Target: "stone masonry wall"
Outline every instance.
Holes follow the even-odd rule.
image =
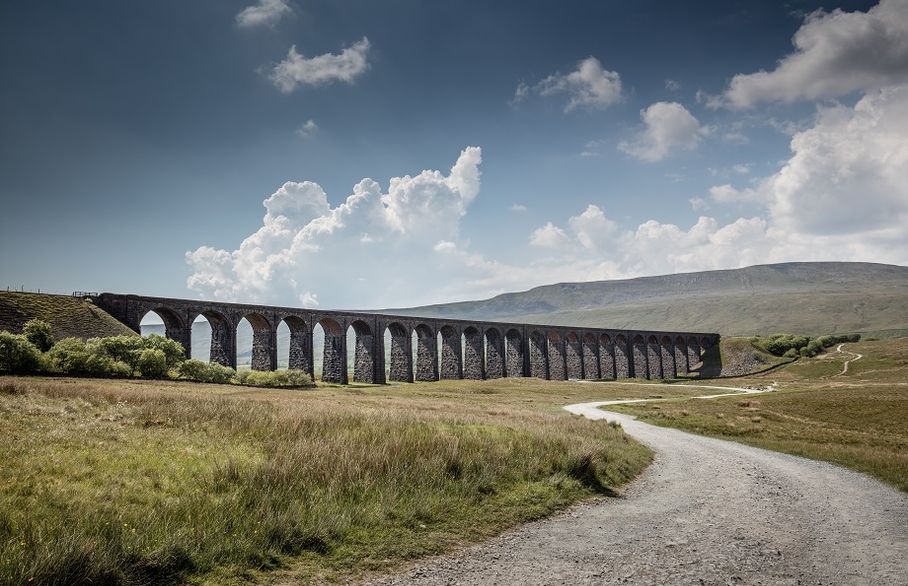
[[[442,347],[440,367],[440,377],[443,380],[456,379],[463,379],[461,362],[462,358],[460,346],[460,337],[455,333],[451,333],[442,337]]]
[[[580,338],[575,335],[567,337],[565,344],[566,377],[570,379],[583,379],[583,361]]]
[[[661,359],[663,374],[663,378],[677,378],[677,370],[675,364],[673,346],[669,343],[663,342],[661,346]]]
[[[506,369],[508,377],[519,377],[523,376],[523,358],[522,339],[518,333],[512,331],[507,334],[505,341],[506,353]]]
[[[483,337],[478,331],[474,331],[464,334],[464,353],[463,378],[467,379],[480,380],[484,379],[483,364]]]
[[[505,375],[504,368],[503,338],[499,335],[494,333],[491,335],[487,335],[486,352],[486,377],[490,379],[499,378]]]
[[[389,378],[391,381],[404,382],[410,381],[410,373],[412,357],[412,352],[410,351],[409,336],[397,335],[392,335],[390,350],[390,361]]]
[[[437,358],[437,352],[435,338],[426,336],[427,337],[419,336],[417,344],[417,366],[415,378],[419,381],[434,381],[438,380]]]
[[[648,343],[648,379],[657,380],[663,378],[661,359],[661,353],[660,344],[656,341]]]

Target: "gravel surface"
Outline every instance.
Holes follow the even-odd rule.
[[[864,475],[824,463],[650,425],[620,414],[601,412],[590,406],[579,410],[589,416],[620,421],[628,433],[657,451],[654,464],[617,499],[600,499],[539,522],[530,523],[489,542],[412,566],[395,576],[381,577],[372,584],[524,584],[621,584],[908,585],[908,496]]]

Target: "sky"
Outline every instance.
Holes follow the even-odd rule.
[[[421,2],[405,0],[203,0],[142,3],[98,0],[90,3],[7,1],[0,8],[0,286],[57,292],[104,291],[328,308],[387,308],[480,298],[560,281],[585,281],[739,267],[770,262],[828,260],[908,264],[908,0],[824,3],[811,1],[619,2]]]

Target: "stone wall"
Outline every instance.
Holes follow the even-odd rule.
[[[438,380],[438,371],[436,339],[435,335],[425,335],[419,332],[417,346],[417,366],[415,378],[419,381],[434,381]]]
[[[647,356],[648,374],[646,378],[656,380],[663,378],[661,359],[661,351],[659,342],[655,339],[651,339],[648,344],[648,352]]]
[[[441,380],[459,379],[463,378],[462,366],[461,341],[460,335],[452,328],[442,328],[441,333],[442,338],[441,345],[441,353],[439,369]]]
[[[633,342],[629,369],[632,377],[641,378],[648,378],[649,376],[647,361],[647,353],[646,344],[642,336],[638,336]]]
[[[609,336],[602,336],[600,340],[599,357],[600,355],[600,378],[611,380],[617,378],[616,368],[615,347]],[[627,376],[625,369],[625,377]]]
[[[500,333],[494,329],[486,331],[486,345],[485,349],[486,355],[486,378],[493,379],[502,377],[506,375],[504,368],[504,354],[503,339]]]
[[[468,328],[464,333],[463,340],[464,344],[463,357],[463,379],[481,380],[484,378],[483,357],[484,351],[482,334],[474,328]]]
[[[348,376],[346,366],[346,335],[335,335],[326,333],[324,341],[322,380],[326,382],[346,384]]]
[[[587,334],[583,339],[583,344],[582,348],[583,356],[583,370],[584,378],[589,380],[602,378],[600,371],[599,348],[595,335]]]
[[[402,328],[400,331],[392,330],[391,334],[389,380],[399,382],[413,382],[411,367],[412,357],[412,339]]]
[[[566,380],[566,375],[565,344],[564,340],[559,337],[553,338],[551,336],[548,340],[548,371],[550,380]]]
[[[687,353],[687,346],[683,343],[676,342],[674,347],[676,370],[677,373],[682,374],[687,374],[689,370],[687,363],[688,358]]]
[[[673,346],[670,340],[664,339],[661,344],[661,360],[663,375],[664,378],[677,378],[677,371],[675,363]]]

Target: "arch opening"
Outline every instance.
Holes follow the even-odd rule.
[[[583,360],[580,337],[575,332],[569,332],[565,339],[565,375],[567,379],[579,380],[583,378]]]
[[[276,330],[277,368],[306,371],[314,380],[314,371],[312,345],[312,332],[303,318],[291,315],[280,320]]]
[[[419,324],[414,329],[416,370],[415,375],[416,381],[435,381],[439,379],[438,366],[437,339],[432,330],[427,324]]]
[[[265,371],[274,370],[276,363],[276,333],[267,319],[259,313],[249,313],[242,317],[237,324],[235,332],[235,363],[238,368],[249,367],[254,370]]]
[[[375,374],[376,356],[375,339],[371,328],[364,320],[355,320],[347,328],[348,339],[347,344],[347,364],[353,364],[353,381],[372,384],[377,382]]]
[[[521,334],[516,328],[510,328],[505,335],[505,371],[507,377],[520,377],[525,376],[524,362],[523,343]]]
[[[542,332],[533,330],[530,335],[528,340],[529,352],[529,356],[530,376],[537,378],[545,379],[549,379],[547,347],[546,338]]]
[[[599,353],[599,345],[595,335],[591,333],[585,333],[582,338],[582,356],[583,378],[589,380],[597,379],[601,378]]]
[[[313,342],[315,347],[321,346],[321,352],[314,354],[322,358],[318,369],[321,381],[340,384],[346,384],[348,380],[347,365],[346,336],[342,328],[338,322],[330,318],[322,318],[313,329]]]
[[[503,339],[500,332],[494,328],[490,328],[485,331],[485,368],[486,378],[493,379],[500,378],[505,376],[504,365],[504,356]]]
[[[628,378],[632,376],[631,361],[631,355],[628,348],[627,338],[622,333],[616,336],[614,344],[615,374],[616,379]]]
[[[192,358],[236,368],[234,345],[235,343],[234,330],[229,320],[224,315],[210,310],[199,313],[193,321],[191,339],[192,343],[191,352]]]
[[[600,378],[612,380],[617,379],[615,352],[615,347],[611,337],[607,334],[601,334],[599,340],[600,366]]]
[[[443,326],[439,331],[438,335],[439,351],[439,376],[441,380],[455,380],[463,378],[463,371],[461,341],[461,335],[451,326]]]
[[[549,380],[566,380],[567,374],[565,348],[565,341],[557,331],[549,331],[547,336]]]
[[[413,374],[412,367],[413,359],[412,336],[402,324],[395,322],[386,327],[384,336],[385,344],[385,354],[386,374],[388,381],[403,382],[413,382]]]
[[[463,379],[482,380],[485,374],[484,361],[484,353],[483,336],[476,327],[470,326],[463,330],[461,338],[463,351],[462,355],[463,367]]]

